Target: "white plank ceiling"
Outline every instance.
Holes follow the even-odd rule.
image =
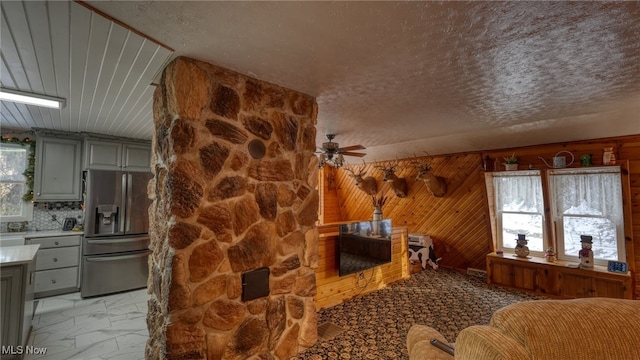
[[[1,105],[1,127],[16,129],[42,128],[73,132],[92,132],[132,138],[149,139],[153,131],[152,112],[152,80],[172,55],[172,50],[151,41],[77,3],[65,1],[1,1],[2,27],[1,31],[2,59],[0,78],[1,85],[5,88],[58,97],[66,99],[66,105],[62,110],[50,109],[4,101]]]
[[[371,2],[241,1],[86,1],[87,5],[108,15],[107,19],[75,2],[2,1],[2,86],[67,98],[68,106],[60,112],[2,102],[1,126],[19,128],[40,127],[79,132],[85,131],[149,139],[152,135],[152,81],[171,57],[182,55],[205,61],[315,96],[319,105],[317,143],[322,143],[326,133],[335,133],[341,145],[361,144],[367,147],[367,161],[429,153],[440,154],[596,138],[640,133],[640,2],[472,2],[378,1]],[[133,32],[130,28],[158,41],[162,46]],[[121,26],[108,19],[116,19],[127,26]]]

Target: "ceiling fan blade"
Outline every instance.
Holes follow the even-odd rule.
[[[341,151],[345,151],[358,150],[362,150],[366,149],[364,146],[360,145],[351,145],[353,146],[342,147],[337,150]]]
[[[363,157],[367,155],[365,153],[349,152],[340,152],[340,154],[347,156]]]

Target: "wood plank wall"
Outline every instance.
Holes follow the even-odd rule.
[[[627,257],[631,265],[633,264],[632,274],[635,284],[634,299],[640,299],[640,135],[632,138],[628,138],[618,144],[619,154],[622,159],[627,159],[629,163],[629,192],[628,196],[629,202],[628,204],[631,209],[631,224],[625,220],[625,226],[631,230],[624,230],[631,235],[631,240],[627,238],[627,242],[633,245],[632,255]]]
[[[340,277],[338,271],[337,246],[338,224],[332,224],[319,226],[319,265],[315,272],[316,278],[317,293],[314,297],[315,306],[319,310],[339,304],[346,300],[383,288],[390,284],[409,277],[409,266],[407,240],[406,236],[407,232],[406,228],[400,227],[393,227],[391,240],[392,252],[392,262],[362,272],[364,277],[360,279],[359,274],[351,274]]]
[[[322,170],[318,172],[320,177],[319,182],[320,196],[322,200],[320,203],[319,220],[320,224],[336,223],[342,220],[339,203],[338,201],[337,188],[335,176],[338,171],[329,165],[326,165]]]
[[[381,162],[365,164],[367,175],[377,179],[379,196],[387,196],[387,202],[383,207],[383,218],[391,218],[394,226],[407,226],[409,233],[425,233],[432,237],[436,254],[442,258],[440,265],[445,267],[461,269],[473,268],[485,269],[485,255],[492,251],[491,233],[484,180],[479,153],[443,156],[423,157],[399,160],[401,170],[396,174],[407,179],[409,190],[407,198],[397,198],[388,183],[381,182],[382,172],[374,167]],[[342,220],[350,220],[371,219],[373,210],[370,196],[355,187],[353,180],[343,168],[336,171],[337,185],[337,193]],[[428,161],[435,175],[443,177],[447,185],[447,194],[439,198],[431,195],[423,181],[415,179],[417,172],[412,161]]]
[[[365,165],[367,172],[378,180],[379,193],[388,197],[388,202],[383,208],[384,218],[391,218],[395,226],[406,226],[409,233],[427,233],[433,237],[437,255],[442,257],[441,266],[462,269],[470,268],[485,269],[485,255],[494,249],[484,174],[482,170],[482,159],[488,155],[492,161],[514,153],[520,160],[520,168],[546,168],[545,164],[537,157],[541,156],[549,162],[556,153],[563,150],[572,151],[577,161],[569,167],[580,167],[580,155],[592,153],[594,166],[602,165],[602,156],[604,147],[613,147],[619,163],[626,169],[623,175],[624,187],[623,199],[626,207],[625,231],[628,264],[634,278],[634,299],[640,299],[640,135],[629,136],[550,144],[487,151],[483,152],[417,158],[417,160],[429,160],[435,174],[444,177],[448,186],[448,193],[442,198],[434,197],[428,193],[424,183],[415,181],[416,170],[410,164],[411,159],[401,159],[400,164],[404,166],[399,175],[406,177],[409,187],[409,196],[403,199],[395,197],[388,184],[382,182],[382,173],[374,167],[380,163],[369,163]],[[370,197],[355,187],[352,180],[342,168],[336,171],[336,193],[327,197],[326,193],[321,195],[331,203],[330,207],[339,206],[340,214],[332,213],[332,221],[370,219],[373,211]]]
[[[634,279],[634,299],[640,299],[640,167],[640,135],[598,139],[586,141],[560,143],[484,152],[482,156],[488,156],[493,159],[499,159],[514,153],[519,157],[520,169],[525,169],[531,167],[535,168],[546,169],[547,167],[539,157],[543,157],[548,163],[557,152],[565,150],[574,154],[576,161],[569,167],[580,167],[580,156],[587,154],[592,154],[594,166],[601,166],[604,147],[613,147],[617,160],[616,165],[620,165],[623,171],[623,200],[625,209],[625,233],[627,260]],[[567,162],[571,159],[565,152],[560,156],[567,156]]]

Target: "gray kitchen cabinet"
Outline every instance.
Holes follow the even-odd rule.
[[[1,333],[3,346],[11,345],[16,346],[21,345],[19,338],[20,332],[19,327],[21,318],[20,313],[20,309],[22,297],[21,294],[23,275],[23,266],[10,266],[2,269],[0,280],[0,291],[2,315],[2,324]]]
[[[33,291],[34,287],[33,276],[35,255],[31,255],[33,260],[10,264],[3,264],[0,268],[0,307],[1,311],[0,316],[0,334],[2,349],[2,359],[18,359],[22,358],[22,350],[27,342],[30,330],[34,307],[33,304]],[[36,253],[34,248],[32,254]]]
[[[150,145],[132,144],[124,144],[123,149],[123,170],[132,171],[142,171],[146,172],[150,171],[151,153],[151,149]]]
[[[34,185],[34,201],[77,201],[81,200],[81,169],[82,141],[78,139],[41,136],[37,136],[36,141],[36,155]]]
[[[133,143],[103,140],[87,139],[84,147],[85,151],[84,169],[111,170],[142,171],[146,172],[150,171],[151,149],[150,144],[140,143]]]
[[[81,253],[80,246],[83,235],[71,235],[52,237],[48,237],[26,238],[26,244],[40,244],[40,248],[35,268],[35,298],[74,292],[79,291],[79,281],[80,277],[79,266]]]
[[[120,143],[94,140],[86,140],[85,144],[84,169],[112,169],[117,170],[121,168],[122,164],[122,144]]]

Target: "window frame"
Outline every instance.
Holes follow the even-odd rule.
[[[547,181],[551,211],[551,220],[555,228],[556,235],[555,238],[556,253],[559,260],[574,262],[580,262],[579,255],[569,255],[565,254],[564,223],[564,216],[573,217],[605,219],[610,219],[606,216],[602,216],[587,214],[573,214],[569,215],[561,214],[557,214],[557,205],[551,178],[558,175],[563,176],[594,174],[616,174],[620,182],[620,191],[618,195],[620,196],[620,206],[619,213],[621,218],[615,230],[616,236],[617,261],[626,262],[625,229],[625,215],[622,178],[622,170],[620,166],[608,166],[604,167],[576,168],[554,169],[549,169]],[[606,266],[610,259],[596,258],[594,253],[594,265]]]
[[[494,187],[493,191],[494,207],[493,205],[496,227],[496,248],[499,249],[506,253],[515,253],[515,247],[505,247],[503,236],[504,232],[503,227],[503,214],[510,214],[539,215],[541,218],[542,250],[538,251],[529,249],[531,256],[544,256],[545,249],[548,242],[548,237],[546,225],[546,218],[544,208],[544,194],[542,174],[540,170],[519,170],[517,171],[501,171],[492,173],[492,183]],[[543,202],[543,206],[540,212],[520,211],[504,211],[498,208],[498,191],[495,186],[495,178],[521,177],[526,176],[538,177],[540,180],[540,196]]]
[[[0,215],[0,222],[9,222],[32,221],[33,217],[33,203],[29,201],[22,201],[20,215],[16,215],[10,216]],[[29,165],[28,162],[28,157],[30,153],[30,148],[19,144],[4,143],[0,143],[0,148],[17,148],[25,150],[26,160],[23,168],[19,169],[20,173],[24,173]],[[27,183],[27,179],[25,177],[22,181],[12,180],[0,180],[0,184],[23,184],[25,191],[28,189]]]

